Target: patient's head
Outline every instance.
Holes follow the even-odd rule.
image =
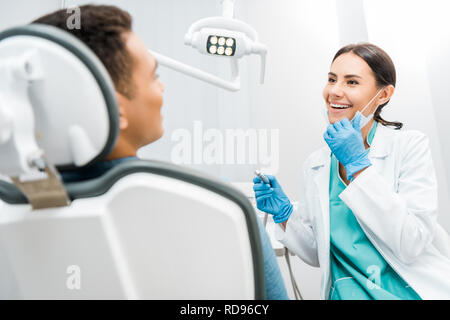
[[[113,6],[93,5],[80,6],[80,29],[68,28],[68,18],[73,14],[64,9],[54,12],[37,19],[32,22],[55,26],[72,34],[85,43],[101,60],[108,72],[115,86],[119,104],[120,122],[120,133],[116,144],[112,152],[106,159],[111,159],[129,156],[134,156],[139,148],[160,138],[163,134],[161,109],[163,101],[164,86],[156,73],[157,63],[142,41],[132,30],[132,19],[129,13]]]

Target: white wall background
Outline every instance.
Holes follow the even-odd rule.
[[[440,215],[438,220],[450,232],[450,127],[447,123],[450,105],[450,22],[446,15],[450,7],[446,0],[376,0],[236,0],[235,17],[249,23],[258,31],[260,41],[268,45],[265,85],[259,85],[259,58],[255,56],[243,58],[241,64],[242,91],[230,93],[163,68],[158,71],[166,87],[163,111],[165,136],[157,142],[140,150],[140,157],[171,161],[171,153],[177,142],[172,140],[172,134],[182,127],[193,133],[194,121],[201,121],[203,130],[216,129],[223,133],[228,129],[248,129],[279,130],[279,145],[277,175],[289,197],[296,200],[301,182],[300,171],[302,163],[311,152],[323,145],[322,136],[325,125],[321,112],[323,106],[322,91],[333,55],[342,46],[350,42],[370,41],[385,49],[393,59],[397,69],[398,83],[395,95],[383,112],[384,119],[404,122],[406,129],[419,129],[429,136],[439,184]],[[220,0],[138,0],[92,1],[66,1],[67,5],[87,3],[105,3],[117,5],[129,11],[134,18],[134,30],[150,48],[173,58],[225,77],[230,75],[227,61],[201,55],[194,50],[183,45],[183,37],[190,24],[203,17],[221,15]],[[0,5],[0,30],[15,25],[26,23],[40,15],[59,8],[62,2],[58,0],[1,0]],[[247,163],[243,164],[208,165],[202,162],[188,165],[233,182],[251,181],[253,169],[262,165]],[[319,272],[294,257],[294,271],[305,299],[319,298]],[[284,262],[280,260],[283,276],[288,279]]]

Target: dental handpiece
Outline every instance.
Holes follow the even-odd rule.
[[[264,183],[269,184],[270,184],[270,182],[268,178],[258,170],[255,170],[254,174],[260,178]]]
[[[254,173],[257,176],[265,183],[270,185],[270,182],[268,178],[258,170],[255,170]],[[268,219],[268,213],[265,213],[263,223],[264,227],[266,227]]]

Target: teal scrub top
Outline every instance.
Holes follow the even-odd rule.
[[[347,187],[339,174],[339,162],[333,153],[331,159],[329,196],[330,200],[330,257],[331,279],[332,283],[329,295],[330,300],[408,300],[421,300],[420,296],[394,271],[372,244],[365,234],[352,212],[338,196]],[[375,120],[367,138],[367,142],[370,148],[378,123]]]

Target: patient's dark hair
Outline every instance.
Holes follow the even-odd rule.
[[[132,30],[132,19],[129,13],[114,6],[102,5],[85,5],[79,7],[80,17],[80,29],[72,28],[68,23],[68,19],[73,18],[74,12],[73,10],[62,9],[36,19],[32,23],[51,25],[64,30],[75,36],[87,45],[98,57],[104,65],[108,72],[118,92],[129,98],[133,96],[132,74],[133,68],[133,58],[126,47],[126,34]]]
[[[345,53],[352,52],[361,58],[368,64],[372,71],[376,80],[376,86],[380,89],[388,85],[393,85],[395,88],[396,82],[396,72],[394,64],[388,54],[383,50],[377,46],[369,43],[359,43],[357,44],[351,44],[343,47],[334,55],[333,62],[334,62],[336,58]],[[378,107],[374,114],[374,120],[386,126],[391,126],[396,129],[400,129],[403,127],[403,123],[399,122],[392,122],[384,120],[380,115],[383,108],[389,101],[386,102]]]

